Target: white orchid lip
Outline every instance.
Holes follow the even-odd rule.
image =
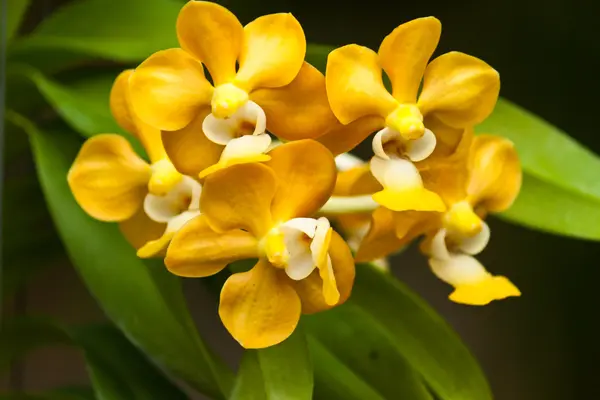
[[[144,200],[143,208],[148,217],[156,222],[167,224],[167,231],[178,230],[183,224],[199,214],[200,197],[202,188],[200,184],[192,178],[188,176],[182,176],[182,180],[163,196],[159,196],[151,194],[147,194]]]
[[[370,162],[371,171],[374,177],[386,188],[399,191],[423,187],[422,179],[417,169],[411,161],[400,158],[391,158],[385,159],[375,155]]]
[[[237,159],[246,159],[254,157],[257,155],[266,153],[269,149],[271,144],[271,139],[270,135],[266,133],[263,133],[258,135],[247,135],[236,138],[228,142],[221,154],[220,162],[225,162]]]
[[[257,104],[249,100],[228,118],[219,118],[212,114],[208,114],[203,121],[202,128],[205,135],[209,140],[217,144],[226,145],[232,140],[247,135],[257,135],[264,134],[266,129],[266,115],[263,109]]]
[[[387,127],[377,132],[372,142],[372,146],[374,154],[382,159],[403,158],[405,157],[414,162],[422,161],[430,156],[434,151],[437,142],[436,137],[432,131],[428,129],[424,129],[424,134],[420,138],[413,140],[407,140],[398,132],[391,128]]]

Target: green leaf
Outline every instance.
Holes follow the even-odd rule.
[[[261,399],[276,400],[281,399],[308,400],[312,399],[313,387],[313,371],[305,336],[298,327],[291,336],[280,344],[264,349],[247,351],[242,362],[234,390],[231,399],[240,400],[257,400]]]
[[[86,58],[102,58],[124,62],[139,62],[156,51],[173,47],[178,47],[175,26],[177,16],[183,4],[174,0],[80,0],[65,5],[43,21],[31,34],[13,42],[9,49],[9,58],[14,61],[19,61],[38,67],[46,67],[57,68],[69,65]]]
[[[390,342],[405,359],[422,377],[425,382],[441,400],[491,400],[492,396],[487,382],[476,361],[457,335],[439,315],[418,296],[412,292],[401,282],[367,264],[357,264],[356,269],[357,274],[352,295],[348,303],[359,307],[365,314],[370,315],[373,327],[368,329],[376,329],[384,332]]]
[[[360,380],[380,397],[391,399],[432,400],[431,395],[424,385],[420,376],[406,361],[387,334],[373,317],[354,304],[344,304],[329,311],[304,317],[305,326],[312,339],[322,346],[328,352],[330,357],[335,357],[335,363],[331,359],[328,368],[335,370],[341,367],[347,368]],[[356,379],[346,383],[346,393],[351,393],[356,390],[350,386],[358,383]],[[334,382],[323,382],[328,386],[335,386]],[[315,360],[315,365],[321,364],[320,360]]]
[[[6,366],[7,362],[23,356],[32,349],[59,344],[77,346],[83,351],[96,395],[100,399],[137,399],[141,400],[152,399],[187,399],[185,395],[147,360],[117,329],[109,325],[94,325],[78,327],[66,327],[50,319],[29,317],[10,320],[4,325],[0,337],[1,361],[0,366]],[[45,394],[51,398],[61,397],[70,398],[79,398],[79,392],[64,390]]]
[[[557,234],[587,239],[600,240],[600,158],[560,130],[520,107],[504,99],[500,99],[492,115],[478,127],[478,131],[496,134],[506,137],[514,142],[523,166],[524,174],[523,186],[516,202],[509,210],[501,215],[510,221]]]
[[[217,398],[224,398],[229,392],[232,382],[230,373],[223,364],[207,347],[199,336],[187,309],[178,278],[167,272],[164,266],[153,263],[144,263],[135,256],[135,252],[120,234],[116,225],[95,221],[83,212],[71,195],[65,177],[79,145],[77,137],[57,132],[42,134],[33,126],[23,123],[30,136],[41,184],[53,218],[70,257],[86,285],[108,315],[127,336],[157,362],[204,393]]]
[[[352,371],[350,367],[341,362],[332,352],[314,337],[309,335],[308,342],[314,366],[315,382],[314,395],[315,399],[329,400],[333,399],[356,400],[384,400],[384,397]]]
[[[21,392],[10,393],[4,394],[0,394],[0,400],[95,400],[97,399],[92,389],[84,387],[67,387],[65,388],[60,388],[44,392],[35,393]]]
[[[6,43],[9,43],[18,29],[29,6],[30,0],[8,0],[6,4],[6,27],[5,25],[6,33]]]
[[[267,400],[267,396],[265,390],[265,382],[264,384],[262,373],[258,359],[257,351],[253,350],[246,350],[243,355],[232,393],[229,400]]]

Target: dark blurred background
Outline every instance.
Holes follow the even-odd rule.
[[[382,38],[399,24],[413,18],[430,15],[438,17],[444,26],[438,54],[451,50],[459,50],[483,59],[500,72],[502,81],[501,95],[534,112],[565,131],[595,152],[600,153],[600,136],[595,119],[598,114],[600,86],[600,36],[597,32],[598,11],[591,2],[562,0],[446,1],[395,2],[376,0],[352,3],[338,0],[229,0],[219,2],[230,8],[245,23],[262,14],[286,11],[292,12],[302,23],[309,42],[337,45],[356,43],[377,49]],[[491,218],[493,239],[480,259],[492,272],[509,276],[524,293],[521,298],[498,302],[483,308],[461,306],[447,301],[449,288],[430,273],[423,258],[413,248],[392,260],[393,271],[438,309],[462,336],[482,364],[498,400],[535,400],[599,399],[600,391],[595,379],[600,372],[600,346],[596,338],[599,332],[596,324],[600,276],[600,245],[536,232]],[[10,313],[30,312],[57,315],[67,323],[102,319],[102,315],[68,264],[57,261],[57,267],[44,271],[14,297],[6,311]],[[16,367],[8,381],[13,388],[45,389],[59,384],[86,380],[83,361],[73,350],[40,350]],[[216,303],[197,280],[188,280],[186,289],[201,332],[235,364],[240,352],[216,319]],[[35,0],[24,29],[28,29],[65,0]]]

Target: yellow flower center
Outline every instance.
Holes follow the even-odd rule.
[[[264,240],[264,250],[268,260],[274,266],[278,268],[285,268],[288,264],[290,256],[285,244],[285,239],[284,234],[280,230],[275,228],[270,232],[267,235]]]
[[[166,194],[183,180],[183,175],[179,173],[168,159],[162,159],[151,165],[152,174],[148,184],[148,189],[150,193],[157,196],[161,196]]]
[[[405,140],[415,140],[420,138],[424,135],[425,129],[423,122],[423,118],[417,106],[413,104],[400,104],[396,109],[387,116],[386,121],[386,125],[390,128],[400,133]]]
[[[461,236],[470,237],[477,235],[483,229],[483,222],[479,216],[474,211],[470,204],[466,200],[453,205],[446,213],[444,216],[444,225],[449,232],[461,234]]]
[[[226,83],[216,87],[213,93],[211,104],[212,109],[212,113],[216,118],[220,118],[222,119],[231,117],[238,109],[248,102],[249,97],[247,92],[230,83]]]

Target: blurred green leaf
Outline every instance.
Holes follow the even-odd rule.
[[[96,395],[99,399],[137,399],[141,400],[154,399],[186,399],[185,394],[165,377],[115,328],[109,325],[94,325],[78,327],[66,327],[50,319],[41,318],[24,317],[6,321],[0,334],[0,347],[1,351],[0,367],[5,367],[7,362],[23,356],[29,351],[37,348],[55,345],[70,345],[79,347],[83,351]],[[80,393],[73,390],[47,393],[42,397],[33,394],[34,398],[81,398]]]
[[[439,315],[418,296],[412,292],[403,283],[367,264],[358,264],[356,268],[357,274],[352,295],[348,303],[359,307],[366,315],[370,315],[373,328],[385,334],[390,342],[412,367],[421,375],[425,382],[435,393],[440,400],[491,400],[492,396],[487,382],[476,361],[457,335]]]
[[[135,256],[135,252],[120,234],[116,225],[95,221],[84,213],[72,197],[66,181],[66,175],[79,145],[77,138],[63,133],[55,132],[44,134],[25,122],[21,123],[30,136],[42,188],[61,237],[73,262],[85,283],[110,318],[124,331],[127,336],[157,362],[204,393],[217,398],[223,398],[228,394],[232,383],[231,374],[220,360],[215,357],[200,338],[187,310],[178,279],[167,272],[162,263],[144,263]]]
[[[350,367],[340,361],[335,355],[313,336],[309,335],[308,342],[314,366],[315,381],[314,398],[321,400],[341,399],[348,400],[384,400],[384,397],[352,371]]]
[[[329,370],[347,369],[357,377],[347,382],[342,382],[346,393],[342,398],[356,391],[355,386],[367,386],[371,391],[375,391],[380,398],[392,399],[431,400],[432,398],[422,381],[421,376],[409,365],[377,321],[366,312],[354,304],[349,303],[335,308],[327,312],[310,315],[304,317],[305,326],[314,343],[311,349],[316,345],[319,353],[319,345],[326,351],[325,360],[314,359],[314,364],[325,370],[323,363],[327,361]],[[331,381],[322,383],[332,389],[340,383]],[[317,384],[317,389],[321,390]]]
[[[587,239],[600,240],[600,158],[560,130],[538,117],[518,106],[501,98],[492,115],[478,127],[478,131],[497,134],[508,138],[514,142],[523,166],[524,174],[523,186],[516,202],[509,210],[501,215],[510,221],[557,234]]]
[[[8,0],[6,4],[6,24],[5,28],[6,36],[6,43],[9,43],[18,29],[29,6],[30,0]]]
[[[257,400],[261,399],[276,400],[281,399],[308,400],[312,399],[313,387],[313,371],[305,336],[298,327],[291,336],[280,344],[264,349],[247,351],[242,362],[234,390],[231,398],[237,400]]]
[[[46,19],[29,35],[13,42],[9,49],[10,60],[23,62],[41,68],[48,67],[49,62],[53,68],[72,64],[86,58],[101,58],[124,62],[139,62],[154,52],[159,50],[178,46],[175,27],[176,18],[183,3],[173,0],[80,0],[66,4]]]

